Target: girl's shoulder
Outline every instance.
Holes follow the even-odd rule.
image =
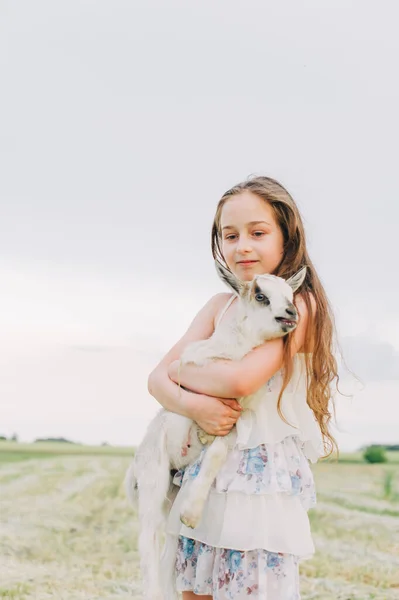
[[[307,291],[303,292],[298,292],[295,296],[295,303],[297,306],[298,310],[302,309],[302,311],[306,311],[307,309],[306,301],[305,296],[306,295],[309,300],[310,304],[311,305],[313,314],[315,314],[317,309],[317,303],[313,293],[310,291]]]
[[[235,294],[227,292],[222,292],[214,296],[215,305],[214,322],[214,330],[216,327],[223,316],[236,296]]]
[[[312,329],[309,333],[309,341],[307,347],[301,347],[297,352],[304,353],[310,353],[313,351],[315,340],[315,323],[314,319],[317,311],[317,302],[312,292],[308,291],[304,292],[300,292],[295,295],[295,305],[299,314],[299,324],[297,329],[303,328],[304,332],[304,336],[306,338],[307,330],[310,326]],[[313,318],[311,318],[305,296],[306,295],[310,305]],[[296,331],[297,336],[300,331]]]

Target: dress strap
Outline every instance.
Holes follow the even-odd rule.
[[[232,295],[228,300],[226,304],[223,308],[217,320],[215,325],[215,329],[217,328],[220,323],[221,320],[227,310],[232,303],[235,298],[237,298],[237,296],[236,294],[232,294]]]

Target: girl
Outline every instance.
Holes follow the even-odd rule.
[[[184,492],[198,473],[206,448],[196,462],[174,476],[174,483],[181,486],[169,515],[167,532],[178,540],[175,570],[177,589],[183,593],[183,600],[243,600],[248,597],[260,600],[299,600],[299,560],[311,557],[314,552],[307,511],[316,504],[315,488],[309,461],[316,462],[328,446],[330,456],[337,444],[327,427],[331,418],[329,410],[330,384],[337,376],[337,365],[332,352],[333,318],[328,300],[307,252],[303,224],[296,204],[286,189],[275,180],[268,177],[253,177],[229,189],[219,201],[212,228],[212,254],[241,280],[249,282],[256,274],[273,273],[286,279],[306,265],[308,275],[293,299],[299,314],[298,328],[285,337],[269,341],[250,352],[240,361],[215,361],[203,367],[184,365],[180,368],[180,383],[186,390],[178,387],[179,358],[185,346],[193,341],[209,338],[221,319],[230,319],[234,313],[236,296],[224,293],[213,296],[199,312],[185,334],[162,360],[149,377],[148,389],[164,408],[188,416],[209,434],[225,436],[237,422],[237,442],[213,484],[200,525],[194,529],[188,528],[179,521],[179,508]],[[240,406],[234,398],[251,394],[267,383],[264,403],[253,414],[249,427],[239,429]],[[288,421],[281,405],[289,414]]]

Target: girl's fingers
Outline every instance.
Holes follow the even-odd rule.
[[[241,411],[243,410],[241,406],[236,400],[232,399],[222,399],[223,403],[227,406],[228,406],[232,409],[237,411]]]
[[[231,431],[231,430],[235,424],[236,423],[231,423],[221,426],[220,429],[221,431],[226,432],[227,430],[227,432]]]
[[[221,433],[220,431],[218,435],[223,436],[228,435],[226,434],[230,433],[231,429],[225,429],[221,431]]]

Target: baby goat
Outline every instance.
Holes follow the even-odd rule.
[[[205,454],[199,473],[193,482],[182,505],[181,520],[187,527],[195,528],[201,519],[202,511],[211,486],[216,476],[236,438],[235,428],[226,436],[218,437],[212,436],[201,430],[197,424],[184,416],[161,409],[150,424],[143,440],[136,452],[125,478],[126,491],[132,503],[137,506],[140,526],[139,543],[144,589],[147,597],[156,600],[163,598],[160,586],[160,538],[170,507],[179,488],[172,483],[171,470],[178,470],[192,463],[199,455],[205,444],[211,444]],[[256,275],[251,282],[242,282],[216,261],[216,268],[220,277],[239,297],[235,315],[231,320],[221,323],[210,338],[191,343],[181,355],[181,364],[194,363],[201,366],[215,359],[239,360],[256,347],[271,339],[283,336],[297,328],[298,316],[293,301],[293,294],[305,280],[306,267],[302,268],[288,280],[270,274]],[[237,399],[246,410],[263,391],[263,387],[250,396]]]

